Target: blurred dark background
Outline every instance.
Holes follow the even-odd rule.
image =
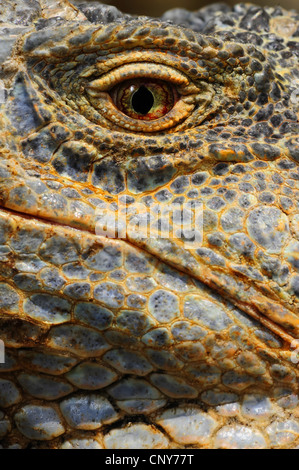
[[[105,3],[116,6],[118,8],[123,12],[128,13],[152,16],[160,16],[165,11],[169,9],[178,7],[190,10],[196,10],[206,5],[213,3],[212,1],[198,0],[148,0],[144,1],[136,0],[101,0]],[[298,0],[285,0],[282,2],[275,0],[261,0],[252,2],[262,6],[277,6],[279,5],[286,9],[298,9]],[[226,4],[233,5],[241,1],[227,1]]]

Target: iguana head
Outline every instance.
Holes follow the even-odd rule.
[[[59,1],[53,11],[40,2],[40,8],[2,66],[2,79],[7,90],[1,110],[0,160],[1,227],[4,243],[13,248],[2,269],[2,316],[7,331],[14,320],[37,330],[34,340],[32,331],[10,346],[36,348],[40,354],[58,354],[83,363],[68,371],[70,387],[92,390],[81,378],[91,367],[101,367],[108,379],[93,389],[108,391],[119,407],[105,423],[121,419],[122,413],[147,415],[183,399],[212,408],[236,402],[245,396],[280,397],[282,387],[296,392],[297,368],[294,350],[299,333],[298,303],[299,291],[298,260],[298,84],[298,16],[279,7],[263,9],[252,5],[202,9],[177,20],[177,11],[166,12],[162,19],[125,16],[113,7],[77,2],[73,5]],[[74,398],[66,398],[60,407],[70,426],[74,426],[68,406]],[[33,368],[32,353],[19,351],[22,362]],[[27,371],[18,379],[22,387],[31,394]],[[40,439],[23,430],[20,416],[16,425],[27,438]],[[144,386],[144,392],[136,392],[135,381]],[[196,441],[177,441],[207,445],[209,440]],[[184,216],[189,228],[181,229]],[[117,214],[118,226],[110,226]],[[32,269],[33,257],[40,265]]]

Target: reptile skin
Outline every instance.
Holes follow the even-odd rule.
[[[0,156],[0,337],[5,347],[5,362],[0,364],[0,435],[2,448],[299,448],[298,361],[299,315],[298,108],[299,86],[298,55],[299,17],[295,12],[276,7],[215,4],[192,13],[180,8],[168,11],[159,19],[129,16],[98,2],[54,0],[3,1],[0,16],[1,83]],[[160,118],[148,120],[134,118],[120,111],[111,97],[111,88],[139,78],[167,83],[177,96],[174,106]],[[168,237],[147,236],[129,226],[148,217],[147,209],[184,203],[194,224],[192,234],[202,236],[196,246],[173,230]],[[125,213],[126,231],[113,237],[105,236],[104,212]],[[163,228],[164,218],[156,211],[154,229]],[[174,214],[169,225],[177,227]]]

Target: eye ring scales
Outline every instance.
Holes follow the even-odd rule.
[[[136,63],[131,65],[126,64],[111,70],[100,77],[88,83],[85,87],[86,97],[95,110],[118,126],[134,132],[157,132],[170,129],[187,119],[195,108],[196,102],[195,96],[201,91],[189,80],[186,75],[171,67],[153,63]]]

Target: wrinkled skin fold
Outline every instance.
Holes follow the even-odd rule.
[[[177,9],[166,12],[160,19],[126,16],[113,7],[93,2],[41,1],[23,0],[13,10],[7,1],[0,16],[0,100],[0,344],[5,350],[5,360],[0,363],[0,437],[3,448],[295,448],[299,445],[298,392],[299,297],[298,128],[298,15],[278,7],[261,8],[253,5],[212,5],[192,13]],[[168,84],[166,90],[175,90],[172,105],[151,120],[138,119],[136,111],[127,114],[117,108],[112,90],[129,79]],[[168,227],[162,211],[184,203],[198,239],[196,246],[177,233],[181,213],[173,213]],[[154,230],[172,229],[162,238],[133,229],[136,223],[143,224],[152,208]],[[107,237],[106,214],[120,214],[127,228]]]

